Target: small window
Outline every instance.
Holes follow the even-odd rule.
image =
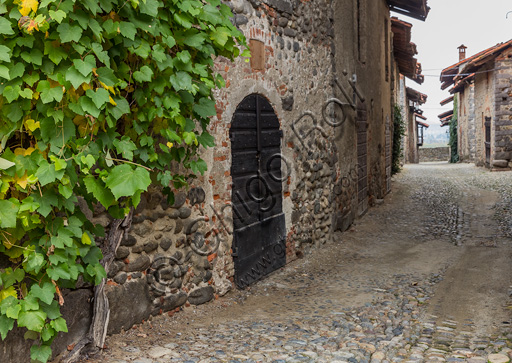
[[[263,42],[252,38],[249,42],[249,46],[251,53],[250,64],[253,71],[265,71],[265,47]]]

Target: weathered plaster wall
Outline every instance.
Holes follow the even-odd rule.
[[[335,59],[335,76],[343,86],[348,86],[347,79],[355,74],[357,79],[357,86],[365,101],[357,100],[358,113],[351,115],[350,122],[337,132],[336,141],[338,146],[341,171],[342,175],[349,175],[351,166],[366,164],[364,172],[367,176],[367,185],[368,189],[366,198],[370,206],[375,199],[383,198],[387,191],[386,164],[386,122],[392,118],[392,63],[389,12],[386,2],[381,0],[375,2],[346,0],[333,2],[334,13],[335,45],[336,52]],[[368,152],[365,160],[357,160],[357,126],[358,115],[365,118],[367,131],[366,139]],[[354,217],[351,213],[354,209],[340,211],[340,220],[347,220]],[[360,185],[353,183],[352,190],[362,189]],[[336,96],[342,97],[340,91],[336,90]],[[352,200],[353,205],[358,200]],[[358,125],[364,125],[359,121]]]
[[[474,117],[475,113],[474,92],[474,84],[472,83],[466,86],[463,91],[459,93],[458,130],[458,152],[460,161],[465,162],[473,162],[471,150],[472,147],[475,143],[475,134]]]
[[[484,166],[486,161],[485,146],[485,117],[492,117],[494,110],[493,101],[494,103],[494,96],[495,82],[494,80],[495,76],[493,71],[485,72],[494,67],[494,63],[493,63],[482,69],[482,73],[476,74],[474,86],[475,102],[475,116],[473,125],[475,129],[475,156],[474,161],[477,166]]]
[[[512,167],[512,50],[508,49],[501,54],[495,61],[495,68],[497,69],[494,73],[494,93],[490,92],[494,97],[493,101],[495,106],[493,115],[491,148],[491,165],[497,169],[503,169],[508,167]]]
[[[386,130],[391,131],[393,75],[388,8],[384,0],[376,2],[345,0],[332,3],[328,0],[303,1],[291,0],[233,0],[228,3],[235,12],[234,22],[246,36],[253,51],[253,60],[249,63],[239,58],[234,64],[222,58],[216,59],[216,68],[226,81],[226,88],[217,92],[217,115],[212,118],[209,132],[215,136],[216,147],[202,155],[209,167],[205,175],[193,181],[189,190],[176,193],[174,203],[169,203],[158,189],[151,189],[141,197],[141,202],[134,214],[133,224],[124,237],[109,271],[106,290],[111,306],[110,334],[129,328],[152,315],[166,313],[173,314],[184,305],[204,303],[226,293],[233,287],[234,265],[232,253],[233,227],[231,204],[232,197],[230,124],[238,104],[248,95],[258,93],[269,101],[278,117],[282,134],[281,142],[283,185],[283,210],[286,226],[286,256],[288,261],[329,239],[335,229],[346,230],[363,207],[383,197],[389,189],[389,177],[386,173],[386,151],[390,145],[389,138],[386,145]],[[99,207],[90,218],[107,227],[112,219]],[[357,159],[356,145],[358,130],[367,142],[366,155]],[[348,80],[354,81],[360,96],[355,94]],[[349,107],[349,101],[355,101],[355,108]],[[362,203],[358,199],[358,193],[364,197]],[[349,97],[345,98],[340,86]]]

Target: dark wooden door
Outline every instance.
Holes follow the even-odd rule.
[[[240,288],[244,288],[284,265],[286,261],[285,230],[285,219],[282,210],[281,142],[282,135],[278,119],[270,103],[261,95],[253,94],[248,96],[239,104],[233,117],[230,132],[232,155],[231,175],[233,180],[232,197],[234,232],[232,249],[235,267],[235,283]]]
[[[489,166],[490,162],[491,150],[491,117],[485,117],[485,125],[484,123],[485,129],[485,143],[484,141],[485,147],[485,152],[486,162]]]
[[[357,150],[358,172],[358,210],[360,216],[368,210],[368,179],[367,156],[367,118],[365,110],[358,110],[356,123],[357,137]]]

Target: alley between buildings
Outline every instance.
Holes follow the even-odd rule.
[[[512,172],[492,172],[466,164],[425,163],[407,166],[394,180],[393,191],[353,225],[348,231],[334,235],[332,241],[307,252],[304,257],[288,265],[244,291],[233,291],[209,304],[184,307],[178,312],[155,317],[121,334],[108,337],[104,352],[86,362],[126,363],[184,362],[508,362],[512,336],[510,313],[512,236]],[[126,309],[137,302],[126,302]]]

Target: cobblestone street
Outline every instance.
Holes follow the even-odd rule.
[[[512,172],[493,173],[467,164],[427,163],[407,166],[394,179],[392,192],[344,233],[335,234],[333,240],[283,268],[245,291],[232,291],[208,304],[184,307],[181,311],[156,317],[121,334],[107,338],[106,348],[101,354],[89,359],[88,363],[219,362],[403,362],[508,362],[512,352],[511,301],[512,213]],[[126,308],[130,309],[131,302],[127,301]]]

